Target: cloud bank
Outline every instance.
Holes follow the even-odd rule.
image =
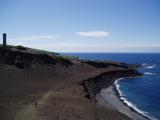
[[[91,37],[106,37],[110,36],[109,32],[105,31],[88,31],[86,32],[75,32],[78,34],[82,36]]]
[[[43,40],[49,39],[53,39],[61,37],[57,35],[36,35],[36,36],[22,37],[20,37],[11,39],[9,39],[14,41],[21,40],[19,41],[28,40],[26,41],[32,40],[36,40],[45,39]]]
[[[160,45],[141,45],[143,46],[139,45],[134,45],[130,46],[124,45],[92,45],[80,44],[72,43],[74,44],[70,43],[54,43],[56,44],[52,44],[48,45],[49,44],[38,45],[30,46],[38,49],[42,49],[56,52],[92,52],[90,53],[94,52],[98,53],[97,52],[103,53],[105,52],[114,53],[124,53],[122,52],[127,53],[155,53],[160,50]]]
[[[34,36],[18,37],[16,38],[8,39],[8,43],[12,45],[21,45],[33,48],[42,49],[57,52],[142,52],[159,52],[160,50],[160,44],[123,44],[125,43],[119,44],[108,44],[100,43],[99,41],[96,43],[90,44],[82,43],[78,43],[75,41],[70,41],[62,38],[64,38],[63,36],[53,35],[36,35]],[[107,35],[103,33],[103,34],[99,31],[98,33],[94,31],[90,32],[81,32],[77,34],[82,34],[82,36],[100,37],[104,36],[103,37],[107,36]]]
[[[8,38],[8,43],[12,45],[26,45],[26,43],[34,42],[38,42],[38,44],[42,44],[42,42],[46,42],[56,40],[59,38],[61,38],[61,36],[57,35],[36,35],[32,36],[28,36],[20,37],[12,38]]]

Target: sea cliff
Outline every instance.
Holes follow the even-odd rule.
[[[132,77],[141,76],[143,75],[135,70],[131,70],[129,69],[127,70],[119,70],[107,72],[105,72],[95,77],[91,78],[88,79],[83,81],[82,84],[83,84],[85,89],[88,93],[89,98],[96,99],[96,96],[99,92],[100,94],[101,89],[106,88],[113,85],[116,80],[120,78]]]
[[[96,95],[100,93],[101,89],[112,85],[116,79],[123,77],[132,77],[142,75],[136,71],[134,66],[123,63],[108,61],[93,61],[81,60],[76,57],[63,56],[59,54],[51,52],[33,49],[20,46],[8,46],[7,48],[0,47],[0,108],[0,114],[1,120],[35,120],[40,119],[47,120],[51,119],[56,120],[62,119],[71,120],[105,120],[107,119],[118,120],[120,119],[127,120],[132,119],[130,118],[116,109],[111,107],[101,106],[97,104]]]

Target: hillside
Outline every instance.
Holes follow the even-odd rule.
[[[130,118],[116,110],[115,108],[109,108],[98,105],[96,102],[95,96],[100,90],[102,88],[112,85],[117,78],[124,77],[130,77],[140,75],[142,75],[135,71],[133,67],[123,63],[113,62],[100,62],[79,60],[78,58],[61,56],[60,54],[44,51],[37,50],[20,46],[10,46],[6,48],[0,47],[0,114],[1,120],[65,120],[103,120],[109,119],[116,120],[118,119],[129,120]]]

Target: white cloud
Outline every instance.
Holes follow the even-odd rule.
[[[22,37],[21,37],[10,39],[12,41],[19,41],[17,40],[23,41],[36,40],[40,40],[45,39],[43,40],[49,39],[53,39],[61,37],[57,35],[36,35],[36,36]]]
[[[105,31],[89,31],[85,32],[78,32],[76,33],[82,36],[93,37],[106,37],[110,36],[109,32]]]
[[[63,52],[149,52],[147,53],[152,52],[158,52],[160,49],[160,45],[150,45],[152,46],[146,45],[141,45],[143,46],[137,45],[129,45],[131,46],[123,45],[125,46],[121,45],[94,45],[78,44],[74,43],[76,44],[68,43],[54,43],[56,44],[49,45],[45,44],[47,45],[38,45],[32,46],[39,49],[50,50],[48,51]]]
[[[34,35],[36,36],[32,36],[20,37],[12,38],[8,38],[8,44],[15,45],[26,45],[28,43],[35,42],[39,42],[37,43],[43,44],[43,42],[47,42],[51,41],[55,40],[54,41],[62,37],[58,35]]]
[[[129,44],[126,44],[122,45],[110,45],[107,47],[112,48],[158,48],[159,47],[160,49],[160,44],[141,44],[143,45],[139,44],[132,44],[134,45]]]
[[[98,42],[97,44],[93,43],[94,44],[77,43],[74,41],[64,40],[61,36],[53,35],[38,35],[38,36],[20,37],[14,38],[12,39],[8,39],[8,43],[12,45],[21,45],[33,48],[41,49],[58,52],[159,52],[160,50],[160,44],[123,44],[108,44],[100,43]]]

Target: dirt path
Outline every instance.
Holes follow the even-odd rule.
[[[39,106],[45,105],[46,100],[49,98],[51,91],[50,91],[46,93],[46,95],[45,93],[43,97],[34,104],[29,105],[20,110],[15,116],[15,118],[14,116],[15,120],[43,120],[45,119],[41,116],[40,118],[37,113],[38,112],[37,109]]]

